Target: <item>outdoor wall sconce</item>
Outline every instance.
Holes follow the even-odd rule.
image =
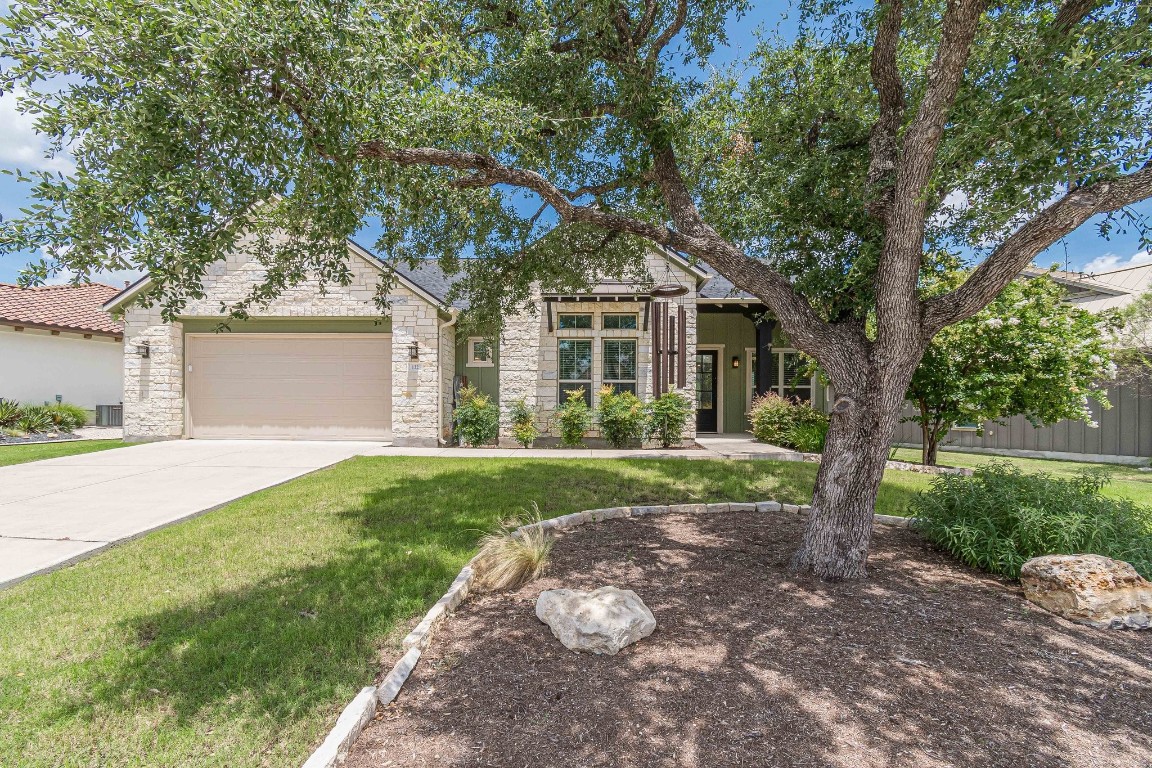
[[[731,367],[734,369],[739,369],[741,362],[739,356],[733,356],[731,360]]]
[[[418,343],[414,341],[408,346],[409,356],[409,360],[419,360],[419,347]]]
[[[142,358],[150,358],[150,349],[148,344],[137,345],[137,354]]]

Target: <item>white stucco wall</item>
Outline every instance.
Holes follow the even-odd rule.
[[[441,392],[438,359],[444,346],[441,328],[443,321],[435,305],[412,290],[398,285],[390,292],[392,331],[392,431],[394,444],[436,446],[440,423],[446,423],[447,416],[436,412],[445,407]],[[125,312],[125,434],[128,439],[142,440],[181,437],[184,433],[184,344],[181,324],[163,324],[158,311],[131,304]],[[310,279],[288,289],[266,307],[251,310],[252,318],[301,318],[324,319],[380,316],[374,301],[381,271],[356,253],[350,252],[351,283],[347,286],[328,285],[321,294],[318,281]],[[220,302],[233,303],[245,297],[254,285],[264,280],[264,266],[237,254],[210,267],[202,283],[207,298],[188,303],[180,318],[220,320]],[[151,357],[145,361],[135,354],[136,344],[151,344]],[[412,361],[409,348],[414,341],[418,346],[418,360]],[[451,372],[454,358],[450,352],[445,363]]]
[[[94,336],[85,340],[82,334],[61,333],[54,337],[49,331],[26,328],[19,332],[8,326],[0,326],[0,398],[31,404],[54,402],[58,394],[64,401],[94,411],[96,405],[113,405],[121,403],[123,378],[122,344],[109,337]]]

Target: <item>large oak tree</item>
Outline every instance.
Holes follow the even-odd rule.
[[[157,282],[153,297],[171,317],[199,290],[200,275],[246,232],[286,231],[288,240],[259,237],[247,243],[268,264],[268,281],[231,310],[238,316],[311,271],[332,282],[347,279],[340,239],[373,220],[384,230],[377,247],[390,259],[441,258],[481,313],[496,316],[525,302],[531,284],[576,285],[596,272],[627,272],[646,241],[699,258],[767,304],[794,345],[818,361],[838,393],[797,568],[831,579],[864,577],[874,501],[909,380],[934,333],[979,311],[1037,254],[1099,213],[1123,217],[1127,207],[1152,195],[1152,10],[1147,2],[928,1],[880,0],[873,8],[832,2],[800,8],[801,34],[793,41],[768,40],[733,71],[712,72],[707,65],[732,17],[749,11],[741,0],[150,0],[31,0],[13,8],[0,47],[8,62],[2,84],[38,115],[38,126],[76,159],[68,177],[29,174],[37,203],[3,227],[0,248],[49,253],[36,275],[61,265],[82,275],[99,268],[144,267]],[[971,247],[982,257],[965,283],[942,295],[922,294],[924,276]]]

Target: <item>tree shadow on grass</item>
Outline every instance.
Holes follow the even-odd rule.
[[[545,517],[602,506],[774,498],[801,502],[810,496],[813,468],[801,465],[770,467],[754,462],[514,460],[403,460],[362,458],[325,472],[346,473],[348,502],[332,499],[314,514],[326,514],[351,531],[351,537],[305,566],[286,568],[234,589],[218,590],[181,605],[135,615],[119,624],[120,633],[134,640],[106,657],[100,680],[85,681],[77,695],[52,703],[46,718],[97,721],[105,710],[128,713],[162,708],[166,721],[182,726],[205,715],[236,721],[257,720],[283,732],[303,729],[313,741],[325,731],[353,691],[369,682],[399,655],[397,640],[442,592],[473,552],[478,535],[502,518],[537,503]],[[271,489],[261,503],[272,512],[262,534],[278,526],[269,546],[291,546],[293,517],[277,517],[278,489]],[[233,765],[261,763],[262,757],[246,753],[227,758]],[[147,539],[138,543],[147,558]],[[229,515],[227,507],[211,515]]]
[[[511,593],[479,597],[464,606],[435,640],[395,706],[363,736],[348,766],[497,765],[608,766],[630,768],[685,766],[1045,766],[1147,766],[1152,755],[1152,648],[1136,633],[1110,633],[1072,625],[1028,608],[1013,585],[974,573],[925,547],[910,531],[878,530],[870,581],[831,585],[787,572],[787,557],[798,541],[804,520],[792,515],[703,515],[693,519],[643,518],[584,527],[560,539],[548,576]],[[613,658],[574,654],[563,649],[533,614],[534,599],[543,588],[591,588],[607,583],[637,589],[657,617],[657,633]]]

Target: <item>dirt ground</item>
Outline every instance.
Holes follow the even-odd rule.
[[[387,766],[616,767],[842,766],[846,768],[901,766],[1084,766],[1148,768],[1152,765],[1152,634],[1086,628],[1030,608],[1014,584],[979,574],[930,549],[913,532],[878,525],[867,582],[830,584],[788,573],[787,564],[802,532],[802,516],[735,513],[617,520],[578,528],[558,540],[547,575],[515,592],[474,596],[443,626],[399,697],[362,735],[346,765],[359,768]],[[533,613],[539,591],[560,587],[590,589],[605,585],[635,589],[654,613],[658,626],[653,635],[613,657],[578,654],[563,648]]]

